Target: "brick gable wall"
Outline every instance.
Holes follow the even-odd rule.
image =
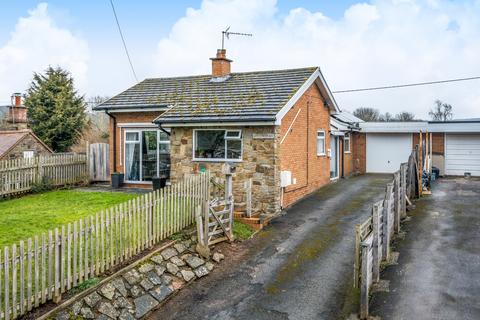
[[[330,145],[330,114],[329,109],[324,106],[324,101],[316,85],[314,83],[289,111],[282,120],[280,128],[280,141],[288,134],[280,146],[280,166],[281,170],[287,170],[292,172],[292,178],[296,183],[285,188],[283,196],[283,206],[288,207],[303,197],[330,182],[330,160],[327,155],[317,156],[317,130],[321,130],[325,131],[325,140],[326,150],[328,150]]]

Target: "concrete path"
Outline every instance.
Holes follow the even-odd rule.
[[[392,176],[367,175],[344,180],[328,186],[291,208],[287,214],[274,220],[269,227],[254,238],[240,244],[236,244],[224,251],[227,255],[225,262],[209,276],[194,283],[189,287],[182,290],[155,313],[151,315],[151,319],[335,319],[345,318],[356,311],[356,299],[352,289],[354,250],[354,226],[365,219],[370,212],[372,203],[381,199],[387,182]]]
[[[480,180],[458,178],[460,179],[441,179],[433,184],[433,195],[417,201],[417,209],[412,212],[412,219],[405,224],[406,236],[404,240],[399,241],[395,250],[400,253],[398,265],[388,267],[380,277],[390,281],[390,293],[375,293],[371,301],[370,314],[389,320],[404,319],[480,319]]]

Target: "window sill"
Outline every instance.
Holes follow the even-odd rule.
[[[243,159],[217,159],[207,158],[203,159],[199,158],[195,158],[191,161],[196,162],[215,162],[220,163],[233,162],[238,163],[243,162]]]
[[[345,154],[351,154],[351,151],[344,151]]]
[[[327,155],[325,154],[317,154],[317,157],[324,157]]]

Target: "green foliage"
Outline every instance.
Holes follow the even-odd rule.
[[[57,190],[37,194],[33,194],[9,200],[0,201],[0,211],[2,219],[0,219],[0,247],[24,240],[35,235],[39,235],[61,225],[74,222],[81,218],[97,213],[114,205],[138,197],[138,194],[129,194],[117,192],[94,192],[74,190]]]
[[[98,278],[92,278],[83,282],[77,286],[71,289],[70,292],[72,294],[77,294],[86,290],[96,285],[100,282],[100,279]]]
[[[48,177],[44,176],[43,176],[40,181],[33,183],[31,189],[32,193],[40,193],[49,191],[53,189],[53,185],[51,181]]]
[[[237,239],[244,240],[248,239],[253,235],[255,231],[249,226],[240,222],[235,221],[233,224],[233,229],[234,237]]]
[[[44,74],[34,73],[33,80],[27,92],[25,99],[25,104],[28,109],[28,120],[29,126],[37,136],[41,139],[56,152],[63,152],[68,151],[70,147],[78,141],[87,122],[86,117],[84,97],[78,95],[74,87],[73,79],[68,71],[64,70],[59,67],[55,68],[49,67]]]

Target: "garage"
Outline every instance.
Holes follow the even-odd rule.
[[[368,173],[391,173],[397,171],[402,162],[407,162],[409,156],[412,151],[412,133],[367,133],[367,160],[366,167]]]
[[[366,171],[369,173],[394,173],[400,166],[400,164],[407,161],[411,153],[412,147],[412,133],[366,133]]]
[[[446,175],[462,176],[466,173],[469,173],[473,176],[480,176],[480,134],[457,134],[447,133],[445,141],[445,171]]]

